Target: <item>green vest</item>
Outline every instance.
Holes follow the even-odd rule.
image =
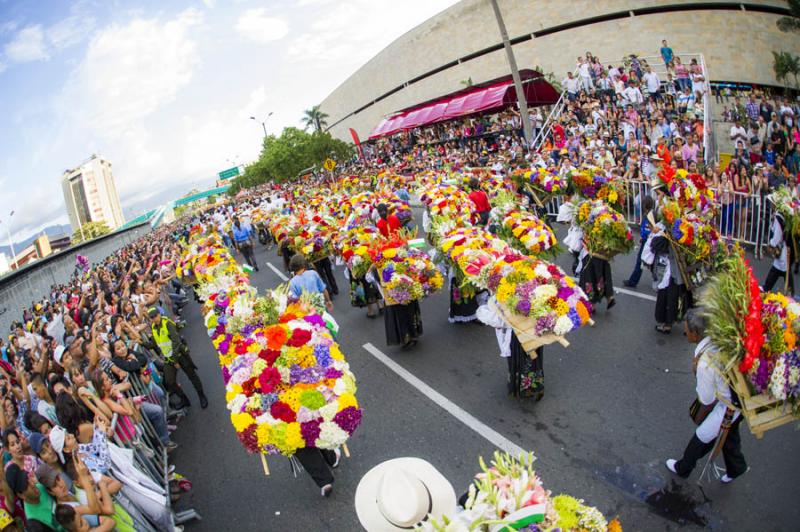
[[[168,323],[174,323],[168,318],[162,317],[159,327],[151,326],[151,330],[154,338],[162,354],[166,360],[171,361],[173,354],[173,345],[169,335],[168,329],[167,327]]]

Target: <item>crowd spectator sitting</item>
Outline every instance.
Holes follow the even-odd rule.
[[[4,455],[0,510],[13,518],[18,530],[83,529],[86,523],[93,530],[133,530],[144,518],[156,530],[177,530],[167,499],[179,496],[134,461],[134,452],[151,457],[177,448],[170,436],[189,401],[169,374],[172,357],[162,339],[154,340],[152,331],[164,320],[177,330],[186,296],[175,276],[174,262],[179,254],[175,238],[167,226],[137,240],[86,271],[78,267],[68,283],[54,286],[46,297],[23,309],[21,319],[13,324],[8,342],[0,341],[0,401],[0,425]]]

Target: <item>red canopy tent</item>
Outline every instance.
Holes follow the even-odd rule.
[[[516,92],[510,75],[502,78],[467,88],[433,100],[408,108],[382,120],[372,131],[369,136],[370,140],[391,135],[406,130],[477,113],[504,108],[517,102]],[[558,92],[537,72],[530,70],[524,70],[520,72],[523,81],[523,87],[528,104],[532,107],[555,104],[559,97]]]

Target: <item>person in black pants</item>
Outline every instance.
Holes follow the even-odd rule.
[[[691,309],[686,316],[686,335],[689,342],[697,343],[694,362],[697,384],[696,389],[701,411],[708,412],[702,419],[695,415],[695,420],[700,422],[688,444],[680,460],[668,459],[665,464],[670,471],[683,478],[688,478],[699,461],[716,447],[719,438],[724,438],[722,453],[727,472],[719,479],[724,483],[729,483],[746,472],[748,468],[741,450],[739,426],[743,417],[738,409],[739,403],[738,398],[724,381],[720,379],[714,366],[716,362],[709,356],[717,349],[708,337],[704,337],[706,326],[705,319],[700,309]],[[735,408],[727,406],[732,404]]]
[[[314,263],[314,268],[325,283],[330,295],[339,295],[338,287],[332,269],[332,265],[329,257],[324,257]]]
[[[322,497],[329,497],[333,489],[334,479],[332,469],[337,468],[339,463],[340,453],[339,449],[333,450],[329,450],[314,448],[301,448],[296,451],[295,456],[306,471],[320,488]]]
[[[237,216],[234,220],[233,234],[234,238],[234,245],[246,261],[250,265],[257,271],[259,270],[254,254],[251,240],[252,230],[242,226],[240,221]]]

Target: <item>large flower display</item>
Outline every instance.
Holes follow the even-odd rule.
[[[591,166],[583,166],[568,173],[568,176],[575,190],[586,199],[603,201],[613,206],[621,207],[624,200],[624,184],[622,180],[612,177],[608,177],[602,168]]]
[[[578,225],[583,229],[585,242],[590,253],[610,258],[617,254],[629,252],[633,246],[633,236],[623,215],[601,200],[585,200],[578,205],[576,212]]]
[[[562,336],[591,322],[592,306],[582,289],[556,265],[519,255],[509,255],[494,263],[488,274],[488,287],[495,295],[498,302],[505,308],[517,315],[533,319],[536,337],[551,334]]]
[[[427,207],[431,216],[441,216],[449,219],[460,226],[469,226],[474,216],[474,206],[467,193],[457,186],[444,184],[439,184],[425,188],[419,198]]]
[[[291,300],[285,290],[273,290],[260,297],[216,235],[202,237],[194,233],[177,267],[178,276],[196,285],[197,292],[204,301],[203,310],[209,335],[217,351],[226,389],[226,401],[237,436],[248,452],[291,456],[299,448],[333,449],[342,445],[360,424],[362,412],[355,397],[356,388],[355,379],[325,321],[311,300]]]
[[[531,255],[539,257],[546,254],[555,255],[557,251],[557,239],[554,232],[543,220],[532,214],[523,211],[513,210],[502,217],[499,234],[513,246]]]
[[[390,239],[385,239],[377,243],[370,251],[372,260],[376,267],[383,292],[383,296],[387,304],[407,304],[415,300],[419,300],[441,289],[443,285],[442,275],[426,253],[418,249],[410,247],[404,235],[397,235]]]
[[[711,281],[703,294],[701,302],[709,317],[708,333],[717,348],[714,355],[720,369],[743,401],[745,415],[765,405],[772,405],[775,410],[785,411],[784,404],[795,417],[800,416],[800,353],[797,342],[800,331],[800,303],[785,295],[762,292],[750,266],[744,258],[740,249],[725,260],[721,270]],[[751,395],[761,394],[762,399],[751,401]],[[758,423],[760,419],[751,419],[751,423]]]
[[[481,472],[477,474],[469,489],[463,512],[456,516],[446,516],[443,522],[434,521],[425,523],[422,527],[423,531],[450,532],[476,531],[480,532],[521,530],[534,532],[545,531],[580,532],[621,532],[622,528],[617,518],[609,522],[597,508],[586,505],[582,500],[566,495],[552,496],[551,492],[545,489],[541,479],[533,469],[535,458],[531,453],[514,458],[507,453],[495,452],[492,460],[488,466],[481,457],[479,461]]]
[[[533,192],[540,201],[548,201],[556,197],[566,193],[568,182],[565,176],[560,175],[556,169],[538,167],[532,170],[519,170],[512,172],[512,178],[517,185],[526,188]]]

